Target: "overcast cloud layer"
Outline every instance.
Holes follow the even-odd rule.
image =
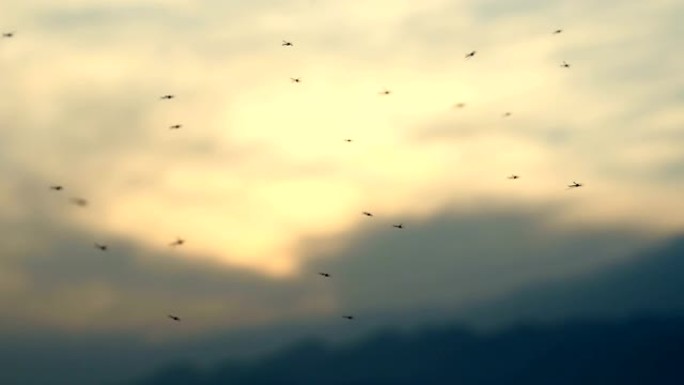
[[[14,38],[0,40],[0,241],[0,304],[7,314],[1,327],[8,331],[42,328],[49,330],[143,332],[149,336],[180,332],[157,326],[169,311],[189,318],[180,334],[320,316],[339,317],[340,312],[456,305],[493,297],[533,281],[571,275],[614,262],[684,229],[684,146],[683,7],[680,1],[548,1],[307,1],[6,1],[0,14],[0,30],[17,32]],[[329,269],[335,278],[328,282],[315,279],[317,270]],[[68,204],[69,197],[87,197],[86,209]],[[180,249],[167,247],[178,235],[188,241]],[[101,254],[92,243],[109,243],[112,250]],[[579,190],[565,189],[573,180],[587,184]],[[48,190],[51,183],[66,186],[62,193]],[[158,99],[168,92],[178,97],[169,101]],[[389,225],[401,222],[407,226],[400,232]],[[293,41],[294,47],[281,47],[281,40]]]

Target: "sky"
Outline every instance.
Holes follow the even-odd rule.
[[[551,281],[609,267],[682,233],[684,226],[684,108],[683,4],[678,0],[620,1],[369,0],[365,1],[291,0],[220,1],[216,0],[4,0],[0,14],[0,30],[16,34],[0,40],[0,300],[4,315],[0,325],[2,334],[59,333],[113,335],[126,334],[157,341],[257,326],[266,328],[295,320],[336,319],[342,314],[458,307],[501,296],[536,282]],[[165,315],[180,314],[183,325],[167,325]],[[88,199],[86,208],[71,205],[73,196]],[[96,241],[110,246],[104,254],[92,246]],[[169,246],[178,236],[187,242],[178,248]],[[333,275],[329,280],[315,275],[324,269]],[[574,181],[585,184],[579,189],[566,188]],[[50,185],[63,185],[64,191],[50,191]]]

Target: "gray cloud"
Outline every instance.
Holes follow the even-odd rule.
[[[441,307],[458,306],[467,303],[498,296],[531,282],[558,279],[609,264],[649,244],[649,236],[632,230],[605,229],[598,231],[558,228],[552,222],[554,207],[515,209],[502,207],[498,210],[491,209],[485,213],[445,213],[426,220],[394,217],[383,219],[381,214],[361,226],[359,231],[336,241],[349,246],[313,262],[311,268],[333,272],[338,277],[334,283],[342,306],[363,310],[409,308],[431,305]],[[404,222],[407,228],[401,231],[391,228],[390,224]]]
[[[262,352],[306,336],[319,336],[332,341],[361,335],[377,328],[403,328],[432,323],[444,324],[446,317],[463,316],[477,326],[477,312],[469,316],[475,305],[505,298],[523,288],[542,288],[550,282],[570,281],[593,270],[609,270],[659,241],[632,228],[592,231],[557,228],[550,220],[554,208],[507,208],[490,203],[489,214],[449,213],[433,218],[384,218],[380,213],[349,234],[335,239],[313,239],[303,244],[311,258],[299,278],[281,280],[267,279],[246,271],[185,261],[170,255],[155,254],[122,239],[109,239],[112,249],[104,255],[91,247],[90,242],[97,234],[76,233],[57,227],[50,230],[51,235],[60,240],[44,253],[15,259],[13,265],[31,284],[23,290],[5,292],[1,305],[7,310],[2,329],[13,337],[6,339],[9,350],[0,349],[0,354],[21,361],[26,355],[34,355],[35,367],[68,380],[98,381],[137,376],[168,361],[212,362],[227,356],[241,356]],[[6,375],[22,384],[41,383],[34,370],[15,368]],[[352,329],[340,323],[339,313],[355,312],[360,323]],[[331,297],[333,305],[319,309],[306,306],[322,295]],[[93,372],[68,374],[75,362],[88,362]],[[163,316],[171,310],[182,315],[181,324],[168,323]],[[319,279],[315,274],[319,269],[333,274],[330,280]],[[395,221],[404,221],[406,229],[399,231],[388,226]],[[535,296],[517,296],[521,300]],[[61,353],[55,361],[55,349]]]

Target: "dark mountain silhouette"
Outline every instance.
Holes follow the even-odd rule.
[[[248,363],[230,362],[209,370],[203,370],[187,365],[177,365],[164,370],[136,385],[217,385],[222,384],[263,385],[291,385],[324,383],[334,385],[434,384],[491,385],[504,383],[533,385],[560,384],[679,384],[684,383],[684,372],[680,369],[684,361],[684,317],[642,317],[630,321],[612,322],[593,321],[568,323],[551,327],[520,327],[496,334],[476,334],[457,328],[436,329],[415,334],[382,333],[357,344],[340,347],[333,347],[314,342],[307,342],[261,360]]]

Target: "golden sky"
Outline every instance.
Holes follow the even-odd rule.
[[[314,246],[330,254],[346,250],[348,235],[372,226],[392,232],[391,223],[406,223],[405,235],[441,213],[489,213],[492,207],[554,207],[545,226],[569,229],[624,228],[661,238],[681,231],[684,224],[684,142],[684,87],[681,18],[684,14],[680,1],[520,1],[375,0],[367,1],[192,1],[188,0],[76,1],[21,0],[3,3],[0,30],[17,31],[14,38],[0,40],[0,171],[0,215],[8,231],[3,285],[21,291],[37,278],[20,266],[17,255],[45,252],[59,243],[59,230],[89,235],[103,243],[115,238],[134,245],[141,264],[160,253],[185,263],[214,263],[249,274],[284,280],[301,275]],[[77,299],[84,288],[94,296],[93,315],[114,309],[110,285],[96,281],[63,289]],[[298,299],[291,312],[333,308],[338,301],[333,291]],[[67,204],[70,196],[84,196],[92,204],[81,210]],[[188,242],[170,252],[168,244],[179,235]],[[249,305],[252,318],[270,317],[256,305]],[[217,305],[211,295],[202,306],[209,315]],[[62,183],[66,191],[53,194],[46,186]],[[90,318],[74,313],[76,329]],[[582,189],[566,190],[571,181],[586,183]],[[46,314],[48,310],[30,310],[28,318]],[[172,101],[158,99],[166,93],[177,95]],[[363,210],[377,214],[372,220],[361,215]],[[281,40],[293,41],[294,47],[281,47]],[[475,50],[477,55],[465,61],[465,53]],[[183,124],[181,130],[168,130],[171,124]]]

